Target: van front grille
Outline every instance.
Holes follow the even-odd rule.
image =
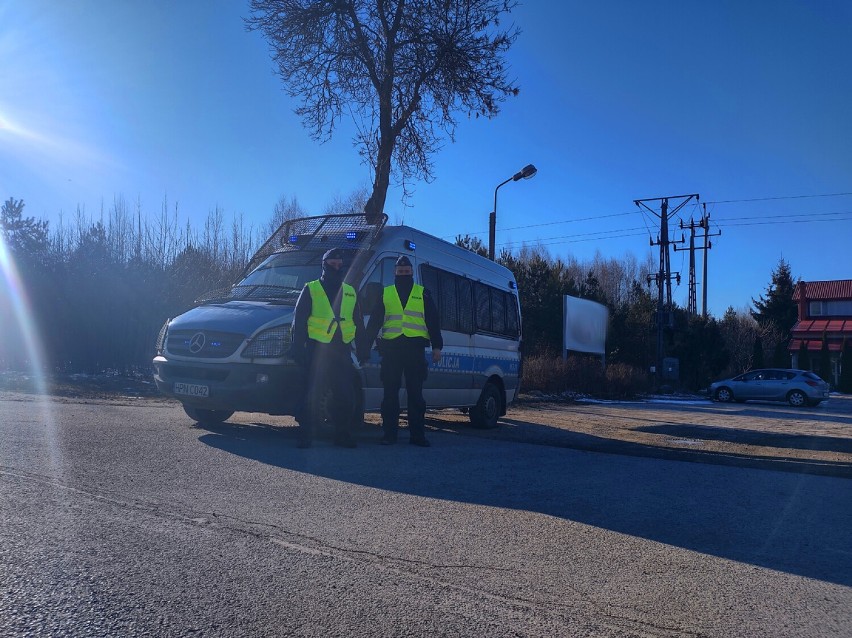
[[[243,342],[245,338],[243,334],[214,331],[183,330],[170,330],[168,334],[167,351],[172,354],[187,357],[210,358],[223,358],[231,356]]]

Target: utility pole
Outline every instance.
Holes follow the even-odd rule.
[[[702,317],[707,318],[707,289],[708,267],[708,251],[713,247],[709,237],[721,235],[721,231],[714,233],[709,233],[709,215],[706,211],[706,204],[702,204],[703,208],[703,213],[700,221],[696,223],[691,219],[689,224],[680,223],[680,229],[690,229],[690,240],[689,247],[690,255],[689,276],[688,313],[692,316],[697,315],[697,304],[696,293],[697,287],[695,275],[695,252],[704,250],[703,263]],[[697,237],[704,240],[704,246],[695,246],[695,232],[698,228],[703,229],[704,235]],[[674,246],[675,251],[685,249]]]
[[[706,209],[706,203],[702,204],[703,210],[702,221],[704,232],[703,238],[704,242],[704,247],[698,250],[704,250],[703,261],[703,278],[702,301],[702,315],[706,320],[707,314],[708,264],[709,251],[712,247],[712,243],[709,239],[709,237],[721,235],[721,229],[716,233],[711,234],[709,231],[709,222],[710,216]]]
[[[681,220],[680,225],[681,230],[690,229],[689,249],[688,300],[687,311],[690,316],[696,316],[697,310],[695,264],[695,232],[696,228],[705,228],[704,221],[704,217],[697,223],[691,218],[689,224],[685,224]],[[678,247],[675,245],[673,250],[678,251]]]
[[[655,274],[649,274],[647,278],[649,286],[652,279],[656,282],[658,290],[657,317],[657,347],[655,373],[658,387],[662,383],[664,350],[664,329],[673,325],[672,308],[671,279],[675,278],[680,284],[680,273],[671,273],[669,245],[680,243],[669,240],[668,220],[690,201],[699,198],[698,194],[685,195],[634,200],[634,204],[647,210],[660,219],[660,232],[656,242],[651,238],[651,246],[660,245],[660,262],[659,271]],[[660,213],[650,207],[647,202],[660,202]],[[675,206],[669,211],[669,200],[682,200]],[[663,290],[664,284],[666,293],[664,299]]]

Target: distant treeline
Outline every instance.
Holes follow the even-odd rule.
[[[179,218],[178,209],[163,202],[159,215],[144,215],[139,205],[132,209],[120,197],[95,219],[81,212],[51,228],[48,222],[24,215],[25,202],[11,198],[2,204],[0,260],[4,275],[0,316],[4,333],[0,347],[0,369],[26,370],[36,363],[49,370],[92,373],[149,369],[156,337],[165,320],[187,310],[204,291],[233,284],[256,249],[284,219],[304,214],[295,199],[280,201],[267,224],[259,227],[246,224],[242,214],[227,220],[219,208],[212,210],[200,229]],[[562,357],[562,295],[569,294],[607,304],[611,318],[606,361],[630,366],[645,374],[654,361],[657,336],[652,324],[656,309],[655,292],[644,283],[653,266],[652,259],[641,262],[631,255],[617,260],[598,255],[591,261],[552,258],[543,247],[523,247],[515,251],[504,250],[498,259],[516,274],[521,301],[525,355]],[[763,352],[772,353],[783,336],[759,325],[748,312],[728,309],[723,319],[688,317],[682,309],[673,308],[673,329],[666,332],[666,355],[680,358],[681,384],[696,390],[724,372],[748,369]],[[358,195],[333,203],[325,212],[350,211]],[[457,243],[477,252],[485,252],[479,238],[457,237]],[[33,341],[41,346],[38,355],[31,350]]]

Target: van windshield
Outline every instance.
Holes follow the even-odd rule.
[[[292,263],[293,261],[288,254],[271,256],[241,281],[237,286],[273,286],[297,290],[301,290],[306,283],[318,278],[321,273],[319,264]]]
[[[315,259],[306,259],[306,251],[275,253],[263,261],[260,265],[237,284],[238,287],[253,286],[271,286],[299,291],[310,281],[317,279],[321,276],[321,261],[322,253],[316,253]],[[344,272],[351,267],[356,251],[349,249],[340,249],[343,256],[343,266]]]

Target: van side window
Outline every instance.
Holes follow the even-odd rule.
[[[513,294],[507,294],[508,298],[507,311],[507,334],[514,337],[520,335],[520,326],[518,304]]]
[[[473,305],[471,281],[459,275],[428,265],[420,266],[422,286],[430,290],[438,310],[442,329],[469,334],[473,333]]]
[[[458,301],[459,315],[458,313],[459,325],[459,331],[463,333],[470,334],[474,333],[474,316],[473,293],[473,282],[469,279],[465,277],[457,277]]]
[[[429,290],[435,302],[436,306],[440,306],[438,283],[438,270],[428,265],[423,265],[420,267],[421,283],[425,288]]]
[[[438,273],[438,286],[437,303],[439,311],[441,328],[452,331],[459,331],[458,293],[456,283],[456,276],[448,272],[439,270]]]
[[[384,287],[394,283],[395,258],[384,258],[378,263],[367,279],[359,294],[359,299],[362,310],[365,314],[369,314],[374,306],[382,296]]]
[[[475,300],[474,304],[476,321],[475,326],[477,331],[492,332],[491,323],[491,301],[489,293],[489,287],[484,284],[478,282],[474,284],[474,294]]]
[[[491,297],[492,317],[492,331],[499,334],[507,334],[506,309],[506,294],[502,291],[492,288],[490,290]]]
[[[422,265],[420,269],[422,285],[431,291],[440,315],[442,329],[467,334],[482,333],[517,338],[520,333],[520,322],[516,297],[510,293],[480,282],[476,282],[465,276],[456,274],[428,265]]]

